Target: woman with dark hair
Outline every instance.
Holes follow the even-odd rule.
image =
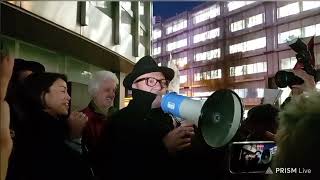
[[[72,149],[65,143],[69,136],[68,122],[66,119],[68,113],[70,97],[67,91],[67,79],[65,75],[54,73],[35,73],[28,76],[24,82],[24,89],[25,93],[23,99],[22,99],[27,110],[27,119],[21,128],[21,136],[18,140],[16,149],[17,149],[17,167],[18,172],[14,172],[15,179],[34,180],[40,180],[75,179],[79,180],[86,179],[90,179],[89,169],[83,160],[80,153]]]

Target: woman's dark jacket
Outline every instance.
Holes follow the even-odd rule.
[[[68,128],[66,120],[63,118],[59,119],[52,116],[40,109],[29,105],[28,110],[27,117],[24,121],[17,138],[15,159],[14,166],[13,179],[20,180],[54,180],[69,179],[86,180],[90,179],[90,172],[80,153],[72,149],[66,144]]]

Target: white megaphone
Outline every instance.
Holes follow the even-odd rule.
[[[240,125],[241,121],[243,117],[243,108],[240,97],[234,92],[225,88],[224,90],[219,90],[215,92],[204,102],[180,95],[174,92],[169,93],[163,96],[161,103],[161,107],[163,111],[177,117],[187,120],[191,121],[199,127],[202,135],[205,141],[209,146],[214,147],[219,147],[223,146],[229,142],[233,137],[237,131]]]

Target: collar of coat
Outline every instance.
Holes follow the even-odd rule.
[[[152,103],[156,97],[158,95],[148,92],[137,89],[132,89],[132,98],[133,98],[130,102],[129,101],[128,108],[134,110],[135,112],[139,112],[146,113],[150,112]]]

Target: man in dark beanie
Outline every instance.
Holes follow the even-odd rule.
[[[166,178],[173,177],[179,167],[175,167],[173,160],[177,152],[190,147],[191,143],[191,138],[194,134],[194,130],[191,124],[186,124],[175,128],[172,118],[169,115],[164,113],[160,107],[161,99],[162,95],[167,91],[168,84],[174,78],[174,71],[166,67],[159,67],[151,56],[145,56],[136,63],[132,72],[126,76],[123,82],[124,87],[132,91],[132,98],[127,107],[122,109],[117,113],[112,116],[108,124],[106,124],[100,140],[100,145],[98,148],[98,172],[102,179],[145,179]],[[179,171],[180,175],[183,172]]]
[[[15,61],[13,72],[16,77],[14,77],[18,80],[22,80],[26,78],[29,75],[33,73],[36,73],[45,72],[45,67],[41,64],[37,62],[31,61],[27,61],[23,59],[16,58]]]
[[[16,131],[16,128],[17,122],[24,118],[22,117],[24,116],[19,107],[20,95],[18,94],[23,94],[23,88],[21,88],[23,80],[28,76],[33,73],[36,73],[45,72],[45,69],[43,65],[37,62],[31,61],[27,61],[23,59],[15,59],[14,62],[13,72],[12,77],[9,84],[8,93],[6,98],[10,106],[11,110],[10,114],[12,118],[11,119],[11,125],[12,130]]]
[[[15,164],[16,158],[16,145],[18,142],[18,138],[22,122],[26,119],[26,113],[24,108],[22,104],[23,99],[22,98],[22,94],[24,94],[24,88],[22,88],[24,79],[33,73],[38,73],[45,72],[45,67],[41,64],[37,62],[31,61],[27,61],[23,59],[15,59],[14,62],[12,77],[9,84],[8,91],[6,98],[10,107],[10,120],[11,118],[10,125],[11,134],[13,141],[13,150],[10,159],[7,178],[8,180],[15,179],[12,176],[16,170]]]

